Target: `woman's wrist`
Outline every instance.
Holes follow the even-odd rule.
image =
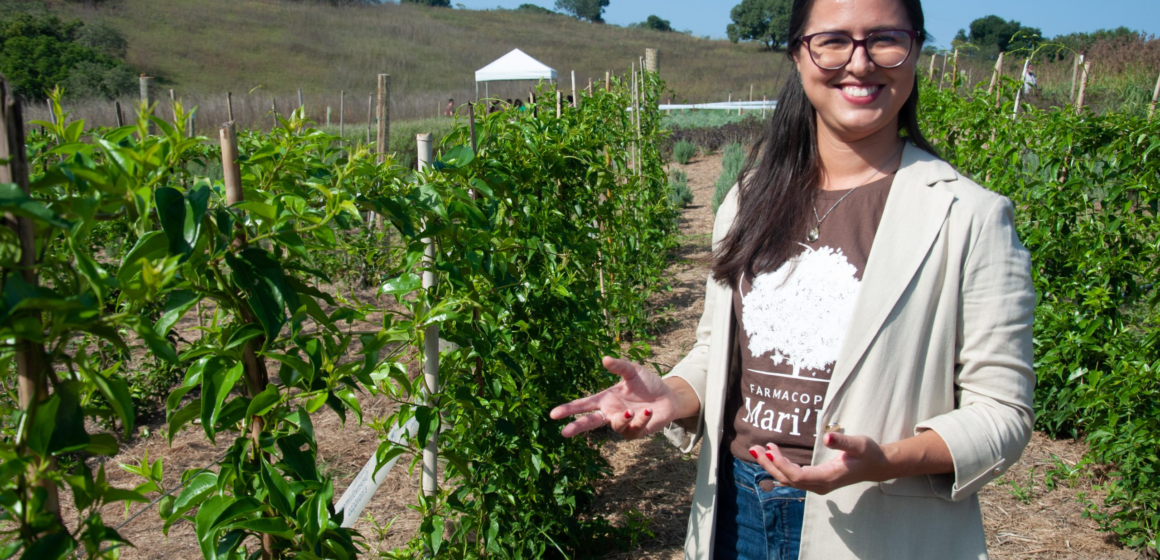
[[[875,479],[882,481],[911,476],[954,473],[954,464],[950,451],[943,439],[934,430],[926,430],[915,436],[899,441],[881,445],[884,464]]]
[[[683,378],[674,376],[666,377],[662,380],[669,388],[674,414],[674,421],[681,421],[691,419],[695,419],[699,416],[700,408],[700,402],[696,393],[688,382]]]

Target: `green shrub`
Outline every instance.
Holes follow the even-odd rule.
[[[122,61],[107,54],[120,52],[124,46],[123,38],[119,41],[115,31],[102,27],[88,32],[81,21],[64,22],[55,16],[14,13],[0,18],[0,71],[14,87],[16,94],[23,98],[43,100],[48,91],[58,86],[65,87],[68,97],[86,97],[99,96],[108,98],[130,91],[135,84],[132,71],[127,68]]]
[[[1090,504],[1088,515],[1130,547],[1155,549],[1160,531],[1160,422],[1160,287],[1160,223],[1155,219],[1160,195],[1160,161],[1154,156],[1160,144],[1160,124],[1127,107],[1100,115],[1088,112],[1078,115],[1071,107],[1042,110],[1024,106],[1016,119],[1011,119],[1016,81],[1005,80],[1001,108],[981,88],[968,98],[927,85],[923,93],[922,126],[943,156],[958,169],[1013,200],[1019,237],[1031,253],[1032,275],[1038,297],[1035,313],[1036,427],[1056,436],[1084,437],[1091,451],[1085,456],[1086,467],[1108,468],[1103,504]]]
[[[740,143],[730,143],[723,148],[722,171],[715,184],[715,189],[712,201],[712,209],[715,215],[730,188],[736,183],[746,160],[746,151]]]
[[[683,171],[674,169],[669,172],[669,198],[670,202],[675,208],[682,209],[688,206],[694,199],[694,195],[692,191],[688,186],[687,174]]]
[[[691,142],[684,141],[680,141],[673,145],[673,160],[683,165],[688,163],[695,155],[697,151],[696,145]]]

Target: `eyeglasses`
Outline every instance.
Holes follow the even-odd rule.
[[[858,40],[843,32],[826,32],[803,36],[799,39],[807,48],[815,65],[824,70],[837,70],[846,66],[852,59],[856,46],[862,46],[870,59],[876,65],[883,68],[897,68],[906,61],[915,42],[922,34],[912,30],[881,30],[868,33],[865,39]]]

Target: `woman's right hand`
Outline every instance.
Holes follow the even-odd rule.
[[[673,421],[695,416],[699,413],[700,403],[696,394],[685,380],[676,377],[664,379],[641,365],[604,356],[602,363],[608,371],[621,377],[621,381],[609,388],[596,394],[581,398],[555,408],[549,413],[553,420],[575,415],[583,415],[564,427],[561,435],[569,437],[601,427],[606,423],[615,431],[627,439],[639,438],[659,431]]]

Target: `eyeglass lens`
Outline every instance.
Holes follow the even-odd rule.
[[[887,68],[897,67],[907,59],[912,41],[908,34],[898,31],[882,31],[869,34],[865,40],[867,54],[876,65]],[[812,57],[819,66],[826,69],[837,69],[845,66],[852,59],[855,43],[851,36],[841,33],[822,33],[813,37],[809,43],[809,49]]]

